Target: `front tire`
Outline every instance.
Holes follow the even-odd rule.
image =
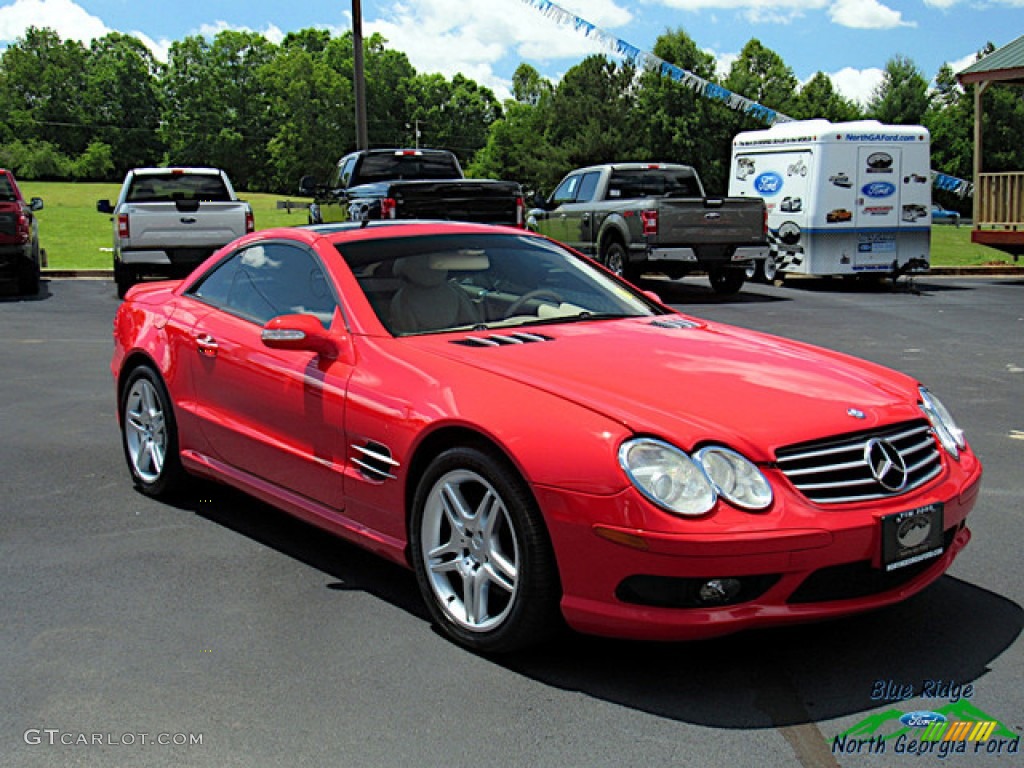
[[[431,462],[420,481],[414,497],[410,529],[411,555],[419,587],[433,619],[450,639],[474,651],[492,653],[509,652],[537,644],[559,626],[558,604],[560,592],[554,555],[537,505],[524,481],[507,462],[488,451],[466,446],[448,449]]]
[[[124,454],[135,485],[142,492],[150,496],[163,496],[179,490],[185,485],[186,475],[180,460],[178,438],[174,414],[166,388],[159,375],[151,367],[143,365],[134,369],[123,385],[121,400],[121,429]]]

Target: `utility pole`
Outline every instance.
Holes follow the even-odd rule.
[[[361,10],[361,0],[352,0],[354,60],[354,80],[356,123],[356,150],[368,149],[369,142],[368,137],[365,86],[365,78]]]

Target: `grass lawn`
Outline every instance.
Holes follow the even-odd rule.
[[[971,227],[967,225],[957,227],[946,224],[932,226],[931,251],[931,263],[935,266],[965,266],[1007,264],[1014,264],[1013,257],[1001,251],[972,243],[970,239]]]
[[[105,198],[115,200],[120,190],[120,183],[21,182],[21,187],[24,195],[43,197],[45,208],[38,214],[40,223],[40,241],[48,256],[49,267],[57,269],[112,269],[112,225],[109,216],[97,213],[95,208],[96,200]],[[937,225],[932,228],[931,259],[934,266],[958,266],[1014,263],[1012,257],[999,251],[970,243],[970,226]],[[305,212],[300,210],[290,212],[276,208],[277,201],[296,198],[256,193],[239,193],[252,205],[257,229],[303,224],[307,221]]]
[[[25,197],[39,196],[44,200],[44,209],[38,213],[41,247],[47,251],[48,267],[56,269],[112,269],[112,224],[109,216],[96,212],[96,201],[104,198],[115,201],[120,191],[119,183],[18,182]],[[257,229],[306,224],[306,213],[300,210],[288,211],[276,209],[276,201],[295,198],[255,193],[239,193],[240,197],[252,205]]]

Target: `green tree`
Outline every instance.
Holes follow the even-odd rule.
[[[521,63],[516,69],[513,75],[513,90],[514,98],[518,102],[535,106],[546,96],[553,92],[553,87],[535,68],[525,63]]]
[[[163,68],[146,46],[137,38],[115,32],[93,41],[89,50],[86,71],[87,88],[83,98],[93,123],[88,150],[91,157],[82,159],[81,167],[91,169],[85,178],[104,178],[95,174],[100,172],[122,176],[129,168],[156,164],[164,153],[164,145],[159,135],[161,113],[160,92],[160,78]],[[96,143],[106,146],[111,167],[104,169],[105,163],[97,162]]]
[[[799,83],[791,68],[787,66],[779,55],[763,45],[756,39],[751,39],[743,48],[738,58],[733,63],[724,84],[731,91],[783,114],[789,114],[792,110],[797,94]]]
[[[286,39],[279,54],[264,66],[260,78],[272,105],[274,133],[266,145],[270,188],[294,192],[302,175],[312,175],[320,179],[326,179],[337,160],[351,145],[355,130],[352,83],[329,65],[324,53],[326,46],[308,45],[313,37],[304,37],[299,44],[299,38]]]
[[[454,151],[464,167],[487,142],[489,128],[503,114],[500,106],[492,91],[457,73],[450,81],[439,74],[419,74],[410,81],[407,114],[409,137],[422,146],[442,147]],[[418,128],[420,137],[412,134]]]
[[[633,85],[636,73],[632,65],[617,65],[605,56],[590,56],[566,72],[551,98],[551,111],[557,118],[548,124],[546,132],[547,141],[563,150],[570,165],[580,166],[617,160],[631,159],[637,156],[637,149],[630,126],[633,115]]]
[[[0,113],[8,127],[7,139],[19,139],[25,142],[39,141],[48,143],[65,155],[76,155],[83,151],[91,140],[91,118],[81,96],[86,90],[86,75],[87,51],[81,43],[74,41],[62,41],[54,29],[30,27],[24,35],[0,54]]]
[[[791,116],[797,119],[806,119],[823,118],[835,122],[842,122],[861,119],[862,112],[856,103],[843,97],[835,88],[830,78],[822,72],[817,72],[801,89],[793,103]]]
[[[881,83],[875,88],[867,108],[868,115],[886,124],[907,125],[921,124],[930,106],[930,100],[927,81],[910,58],[903,56],[895,56],[887,62]]]
[[[264,158],[265,148],[277,128],[271,123],[272,109],[260,80],[262,69],[273,57],[276,48],[259,33],[226,30],[218,33],[212,44],[199,35],[172,44],[164,85],[165,93],[162,134],[168,144],[168,161],[175,164],[207,164],[226,169],[238,187],[251,189],[264,188],[269,181]]]
[[[635,122],[633,140],[639,147],[637,158],[689,164],[695,166],[709,191],[724,192],[735,117],[731,110],[720,102],[709,99],[687,86],[660,72],[648,71],[641,76],[636,102],[636,112],[639,117]],[[654,46],[654,54],[665,61],[711,82],[715,81],[715,63],[713,58],[701,50],[682,28],[660,35]]]

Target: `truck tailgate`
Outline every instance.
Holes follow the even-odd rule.
[[[467,180],[395,182],[391,186],[391,193],[396,201],[397,218],[406,219],[440,219],[484,223],[517,224],[517,202],[521,196],[520,186],[514,182]]]
[[[761,200],[746,198],[709,198],[705,200],[689,198],[669,199],[658,201],[658,234],[649,238],[649,244],[669,246],[682,243],[697,245],[733,245],[758,244],[765,242],[764,223],[764,206]]]
[[[124,247],[161,249],[171,247],[177,248],[200,247],[220,247],[245,233],[248,204],[240,201],[222,202],[201,202],[194,211],[187,208],[180,210],[175,203],[127,203],[121,212],[129,215],[129,239],[123,243]]]

